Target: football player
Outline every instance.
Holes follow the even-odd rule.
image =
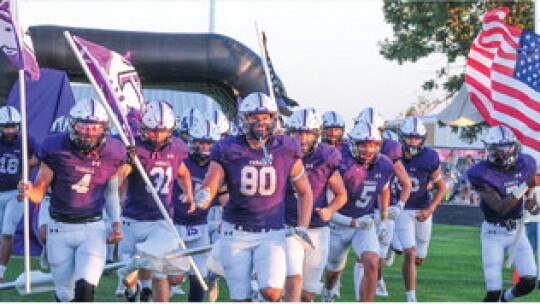
[[[307,172],[313,195],[313,211],[308,231],[314,247],[306,247],[294,237],[287,237],[287,275],[284,300],[288,302],[313,301],[321,291],[321,279],[328,256],[330,231],[328,225],[331,216],[346,203],[347,195],[338,167],[341,160],[341,154],[337,149],[325,143],[318,143],[322,124],[322,119],[314,109],[302,109],[295,112],[288,120],[286,124],[287,132],[299,141],[303,154],[302,160]],[[289,184],[285,200],[286,212],[285,222],[289,227],[296,227],[298,215],[298,202],[293,188]],[[331,190],[333,199],[328,201],[326,189]]]
[[[106,243],[114,243],[120,241],[123,235],[121,230],[117,172],[126,159],[126,150],[121,143],[107,135],[108,116],[103,106],[98,101],[90,99],[77,102],[69,112],[71,124],[68,132],[51,135],[45,139],[38,154],[41,164],[35,183],[20,183],[19,191],[35,203],[41,202],[49,187],[51,191],[49,211],[51,219],[47,224],[47,252],[54,283],[56,300],[61,301],[90,302],[94,300],[94,290],[98,283],[105,265]],[[112,219],[111,229],[108,235],[102,216],[104,207]]]
[[[347,141],[343,139],[344,134],[345,130],[345,122],[341,115],[334,111],[327,111],[322,115],[323,122],[322,137],[322,141],[334,147],[340,151],[348,153],[347,149],[348,149]]]
[[[239,106],[239,112],[242,122],[243,135],[232,136],[215,144],[212,150],[210,167],[204,182],[196,194],[197,205],[203,209],[209,207],[224,179],[231,199],[224,207],[220,253],[231,298],[234,301],[249,300],[251,295],[251,273],[256,273],[260,293],[266,300],[277,301],[281,299],[286,273],[284,216],[284,199],[287,182],[291,181],[298,196],[299,207],[297,232],[304,237],[309,238],[306,232],[312,211],[312,194],[301,158],[302,154],[298,142],[286,135],[275,135],[275,130],[278,113],[276,102],[263,93],[252,93],[242,100]]]
[[[524,229],[517,229],[523,216],[524,204],[528,196],[538,184],[535,174],[537,173],[537,164],[534,158],[520,151],[520,145],[511,130],[504,126],[494,126],[489,129],[484,138],[484,143],[488,158],[468,169],[467,176],[473,187],[479,192],[481,199],[480,206],[485,218],[481,230],[482,258],[485,281],[487,292],[483,302],[506,302],[529,293],[536,289],[536,281],[537,269],[532,248],[526,237]],[[505,249],[510,250],[515,246],[515,254],[513,263],[520,275],[518,283],[502,292],[503,282],[502,272]],[[537,203],[534,199],[526,202],[527,209],[538,212]]]
[[[220,140],[220,131],[217,126],[211,120],[205,120],[200,123],[195,123],[189,130],[190,139],[189,142],[189,155],[184,162],[190,173],[194,189],[198,189],[201,185],[208,170],[210,159],[210,152],[213,145]],[[174,217],[174,221],[180,235],[185,242],[187,248],[199,247],[211,244],[208,223],[208,213],[209,209],[204,210],[198,209],[188,214],[190,205],[179,203],[183,196],[183,190],[175,183],[173,195],[173,205],[175,210]],[[204,299],[204,293],[203,289],[195,275],[189,275],[189,282],[190,284],[188,298],[188,302],[202,302]],[[205,253],[192,256],[202,276],[206,277],[208,273],[206,263],[209,253]],[[228,199],[226,189],[220,189],[220,195],[214,199],[213,205],[219,205],[221,200],[224,204]]]
[[[399,215],[403,211],[405,203],[409,198],[412,187],[411,181],[402,163],[402,148],[399,142],[391,139],[383,137],[383,141],[381,149],[381,153],[387,156],[392,160],[394,168],[394,172],[400,182],[395,184],[399,187],[398,194],[395,199],[391,199],[391,205],[388,218],[389,232],[385,239],[381,239],[380,250],[380,258],[386,258],[394,233],[394,221]],[[383,132],[384,126],[384,121],[374,108],[368,107],[361,111],[355,119],[355,123],[362,122],[370,123],[376,126],[379,131]],[[378,282],[376,293],[381,296],[388,296],[386,285],[382,276],[382,262],[379,268]],[[361,271],[361,265],[357,263],[355,266],[355,271]]]
[[[424,145],[427,134],[426,128],[419,117],[407,117],[401,126],[399,133],[402,145],[403,153],[402,161],[413,185],[410,196],[405,205],[403,212],[399,212],[395,224],[395,231],[404,250],[403,273],[407,301],[416,303],[416,266],[421,264],[426,257],[431,236],[432,224],[432,215],[441,201],[446,191],[446,184],[441,175],[440,159],[437,153]],[[401,189],[401,184],[397,175],[393,180],[392,189]],[[431,182],[436,190],[433,198],[427,189]],[[393,194],[396,199],[400,199],[403,191],[394,191]]]
[[[21,117],[17,109],[11,106],[4,106],[0,108],[0,229],[2,236],[0,244],[0,281],[2,281],[13,249],[13,235],[20,220],[23,214],[23,205],[17,201],[18,190],[17,185],[22,176],[22,139],[20,135],[20,131]],[[36,145],[35,141],[32,137],[28,137],[28,164],[30,168],[39,165],[39,161],[35,155]]]
[[[136,145],[131,153],[136,153],[145,171],[148,175],[168,213],[172,216],[172,209],[171,201],[173,190],[173,185],[177,180],[185,193],[181,203],[192,203],[192,188],[190,174],[183,162],[189,151],[182,141],[172,136],[175,125],[175,117],[172,107],[164,101],[148,102],[142,115],[141,128],[141,134],[135,138]],[[129,164],[125,164],[120,171],[121,193],[126,193],[125,201],[122,213],[122,218],[125,230],[125,239],[120,244],[120,250],[124,260],[136,253],[136,244],[141,243],[155,235],[175,241],[176,237],[164,218],[140,174]],[[161,273],[153,273],[148,270],[141,270],[139,279],[141,284],[140,301],[169,301],[169,286],[166,275]],[[130,301],[134,301],[138,295],[139,284],[126,289],[126,298]]]
[[[349,134],[350,156],[345,156],[340,165],[340,170],[347,190],[348,198],[346,205],[332,216],[332,221],[335,225],[331,232],[329,257],[326,267],[325,294],[334,289],[338,278],[345,266],[346,258],[351,245],[358,260],[363,266],[363,273],[358,273],[362,279],[361,284],[353,286],[357,300],[366,301],[373,301],[377,282],[377,273],[379,261],[379,237],[384,237],[388,233],[387,218],[390,195],[389,182],[394,170],[391,160],[380,152],[382,141],[380,132],[374,125],[362,122],[355,125]],[[381,211],[381,222],[378,236],[375,227],[374,213],[378,200]],[[326,302],[332,295],[324,294],[323,298]]]

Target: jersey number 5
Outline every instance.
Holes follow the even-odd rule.
[[[264,196],[268,196],[274,194],[276,187],[276,175],[275,168],[271,167],[262,167],[259,169],[253,166],[247,166],[241,169],[241,179],[240,192],[247,196],[252,196],[258,193],[259,195]]]

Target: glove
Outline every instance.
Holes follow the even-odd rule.
[[[388,218],[392,220],[396,220],[404,209],[404,203],[400,201],[395,205],[388,208]]]
[[[201,209],[205,206],[209,205],[211,199],[210,198],[210,192],[208,188],[202,188],[198,190],[197,189],[194,199],[195,203],[197,207],[197,208]]]
[[[388,240],[389,234],[390,236],[389,225],[388,220],[381,220],[378,225],[377,227],[378,233],[378,238],[380,243],[384,244],[388,244],[390,240]]]
[[[374,224],[374,220],[372,216],[370,215],[364,215],[364,216],[357,218],[354,221],[354,227],[357,228],[365,230],[371,229],[371,226],[372,228]]]
[[[305,249],[314,249],[315,247],[308,233],[308,231],[306,227],[291,227],[290,230],[290,236],[291,236],[295,237],[297,241],[298,241],[303,245]]]

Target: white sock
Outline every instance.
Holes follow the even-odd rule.
[[[0,265],[0,277],[3,277],[5,271],[7,267],[4,265]]]
[[[354,268],[353,275],[354,281],[355,299],[360,302],[360,294],[362,279],[363,279],[364,269],[363,264],[356,262]]]
[[[115,245],[113,244],[108,244],[107,247],[107,254],[106,261],[113,261],[114,257],[114,253]]]
[[[411,290],[406,292],[406,297],[408,302],[414,302],[418,301],[416,299],[415,290]]]
[[[514,288],[509,288],[505,291],[503,296],[505,301],[512,301],[515,297],[513,293],[512,294],[512,289]]]
[[[152,288],[152,280],[140,280],[141,286],[143,288]]]

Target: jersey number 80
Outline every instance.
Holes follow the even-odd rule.
[[[276,172],[274,167],[263,167],[259,168],[252,166],[247,166],[241,169],[241,179],[240,192],[247,196],[252,196],[258,194],[262,196],[268,196],[274,194],[276,187]]]

